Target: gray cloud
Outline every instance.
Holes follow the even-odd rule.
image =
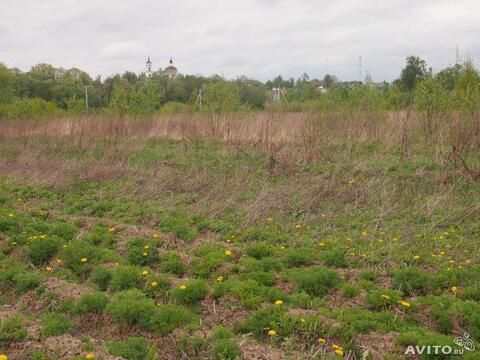
[[[358,57],[362,56],[364,67],[376,81],[395,79],[404,64],[405,56],[420,55],[437,71],[455,61],[455,50],[458,45],[462,56],[468,56],[478,63],[480,59],[480,2],[476,0],[434,0],[414,1],[346,0],[336,1],[314,0],[246,0],[242,1],[208,0],[159,1],[149,0],[25,0],[20,3],[13,0],[1,0],[0,5],[0,62],[26,70],[37,62],[49,62],[56,66],[79,67],[94,75],[99,74],[106,75],[127,70],[143,72],[146,56],[150,55],[155,67],[165,67],[171,55],[182,73],[222,74],[227,77],[235,77],[242,74],[264,80],[281,74],[285,77],[297,77],[306,72],[312,77],[321,77],[328,71],[343,79],[358,79]]]

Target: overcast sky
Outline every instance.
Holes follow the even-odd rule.
[[[216,73],[231,79],[240,75],[266,80],[280,74],[285,77],[298,77],[305,71],[311,78],[322,77],[328,72],[343,80],[355,80],[359,78],[359,56],[362,56],[363,76],[367,71],[375,81],[391,80],[397,77],[408,55],[419,55],[436,71],[454,63],[457,45],[462,57],[471,57],[478,67],[480,60],[480,0],[345,0],[341,1],[307,0],[111,0],[0,0],[0,62],[26,70],[36,63],[44,62],[67,68],[77,67],[94,75],[108,75],[127,70],[143,72],[146,58],[149,54],[155,69],[167,66],[171,55],[181,73],[210,75]]]

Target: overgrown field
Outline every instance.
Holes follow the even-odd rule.
[[[145,119],[80,118],[34,121],[0,122],[0,353],[14,359],[337,359],[452,358],[445,355],[403,355],[409,345],[440,345],[463,351],[462,359],[479,359],[480,353],[455,344],[454,339],[467,333],[480,346],[480,155],[479,116],[466,119],[429,119],[427,132],[424,119],[414,114],[357,111],[353,113],[269,113],[223,116],[186,115]]]

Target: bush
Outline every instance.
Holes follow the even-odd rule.
[[[190,280],[190,281],[177,287],[171,290],[171,294],[172,298],[182,303],[187,304],[193,304],[199,301],[204,299],[207,294],[208,290],[206,282],[202,280]]]
[[[43,336],[58,336],[63,334],[73,329],[75,324],[66,316],[62,314],[56,313],[47,313],[42,316],[41,321],[41,328],[40,330]]]
[[[132,337],[127,339],[118,341],[107,342],[106,346],[110,354],[114,356],[118,356],[128,360],[143,360],[147,358],[149,347],[148,341],[142,337]]]
[[[367,270],[366,270],[359,272],[358,276],[359,280],[362,280],[375,282],[377,279],[378,275],[378,271],[374,269],[369,269]]]
[[[315,256],[312,249],[304,248],[293,248],[287,249],[284,253],[283,260],[286,265],[290,267],[297,267],[311,264]]]
[[[140,322],[145,324],[150,317],[155,313],[156,307],[152,299],[147,298],[139,289],[131,289],[130,290],[122,291],[115,293],[111,301],[107,306],[107,312],[116,320],[123,324],[134,325]]]
[[[258,259],[262,259],[260,258],[271,256],[273,252],[271,246],[265,243],[259,242],[261,243],[255,243],[251,244],[246,247],[246,252],[249,256]]]
[[[237,330],[242,333],[253,333],[256,337],[260,337],[264,334],[266,334],[268,330],[272,329],[276,331],[277,335],[282,336],[290,335],[295,324],[295,320],[289,317],[282,308],[275,306],[261,309],[255,312],[242,323],[237,325]]]
[[[400,268],[392,270],[393,276],[393,280],[395,288],[408,294],[412,292],[417,290],[422,291],[427,289],[431,285],[433,280],[431,276],[423,272],[416,267],[412,267]]]
[[[58,250],[61,242],[59,238],[55,236],[50,236],[43,239],[39,238],[32,240],[29,244],[28,256],[34,265],[39,265],[49,261]]]
[[[153,241],[146,241],[142,239],[135,239],[128,242],[127,247],[127,257],[129,261],[132,265],[145,266],[149,266],[153,267],[159,262],[159,257],[157,248],[158,246],[157,242]]]
[[[357,286],[349,284],[343,284],[341,287],[341,292],[343,297],[348,298],[352,298],[356,296],[360,293],[360,288]]]
[[[99,266],[95,267],[90,276],[90,280],[95,284],[96,284],[101,291],[106,291],[112,279],[112,270],[111,270],[104,266]]]
[[[139,287],[141,282],[141,276],[140,272],[136,268],[126,267],[118,267],[113,270],[112,277],[110,284],[110,290],[115,291],[127,290],[127,289]]]
[[[380,309],[390,305],[396,305],[398,301],[402,299],[403,293],[394,290],[386,289],[380,289],[371,291],[367,294],[366,301],[367,305],[371,308],[376,309]]]
[[[340,276],[333,270],[320,266],[316,266],[309,269],[299,271],[294,274],[295,281],[297,282],[299,289],[305,291],[311,295],[322,296],[326,294],[330,288],[335,288],[340,284],[342,280]]]
[[[181,259],[180,256],[174,253],[166,253],[161,256],[160,269],[163,272],[172,273],[170,274],[180,275],[185,272],[186,268]]]
[[[327,266],[344,268],[348,266],[348,263],[345,257],[345,251],[342,249],[333,249],[331,250],[325,251],[325,252],[321,254],[320,258],[324,261]]]
[[[25,325],[22,319],[19,315],[14,315],[3,319],[5,320],[0,320],[0,344],[6,342],[18,342],[23,340],[27,337],[28,333]]]
[[[10,119],[24,119],[39,118],[44,117],[51,116],[55,114],[57,110],[55,103],[49,102],[44,100],[40,98],[33,98],[29,99],[15,99],[12,103],[3,105],[0,109],[0,116],[4,116]]]
[[[64,241],[68,242],[74,239],[76,234],[78,230],[78,228],[74,223],[70,222],[61,222],[57,224],[49,231],[49,235],[54,235],[60,238]]]
[[[161,335],[165,335],[170,333],[177,328],[181,326],[186,324],[192,320],[192,314],[185,308],[181,306],[172,304],[169,304],[164,306],[158,307],[155,312],[151,314],[148,318],[143,319],[140,325],[142,327]]]
[[[109,301],[109,297],[105,293],[99,292],[92,292],[82,296],[80,299],[78,299],[75,305],[77,312],[81,314],[92,313],[92,312],[96,313],[100,313],[104,311]]]
[[[42,279],[42,275],[38,273],[21,273],[16,275],[15,275],[14,279],[15,285],[15,289],[17,293],[23,293],[29,290],[34,289],[38,287]]]
[[[241,351],[237,344],[236,344],[229,339],[221,339],[214,342],[213,345],[212,354],[215,359],[222,360],[232,360],[236,358],[241,355]]]
[[[91,270],[91,264],[95,262],[101,255],[100,249],[97,247],[89,244],[82,240],[75,240],[67,245],[60,256],[64,261],[66,266],[72,270],[75,273],[79,275],[87,273]],[[86,259],[88,261],[82,261],[82,259]]]
[[[87,233],[83,235],[82,240],[83,240],[92,245],[99,245],[101,244],[107,247],[111,247],[115,242],[114,233],[110,231],[107,227],[101,224],[97,224],[92,228],[91,232]]]

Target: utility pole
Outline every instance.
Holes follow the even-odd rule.
[[[359,80],[361,84],[362,81],[362,56],[359,56]]]
[[[87,113],[89,109],[88,98],[88,94],[87,85],[85,85],[85,99],[86,109]]]

